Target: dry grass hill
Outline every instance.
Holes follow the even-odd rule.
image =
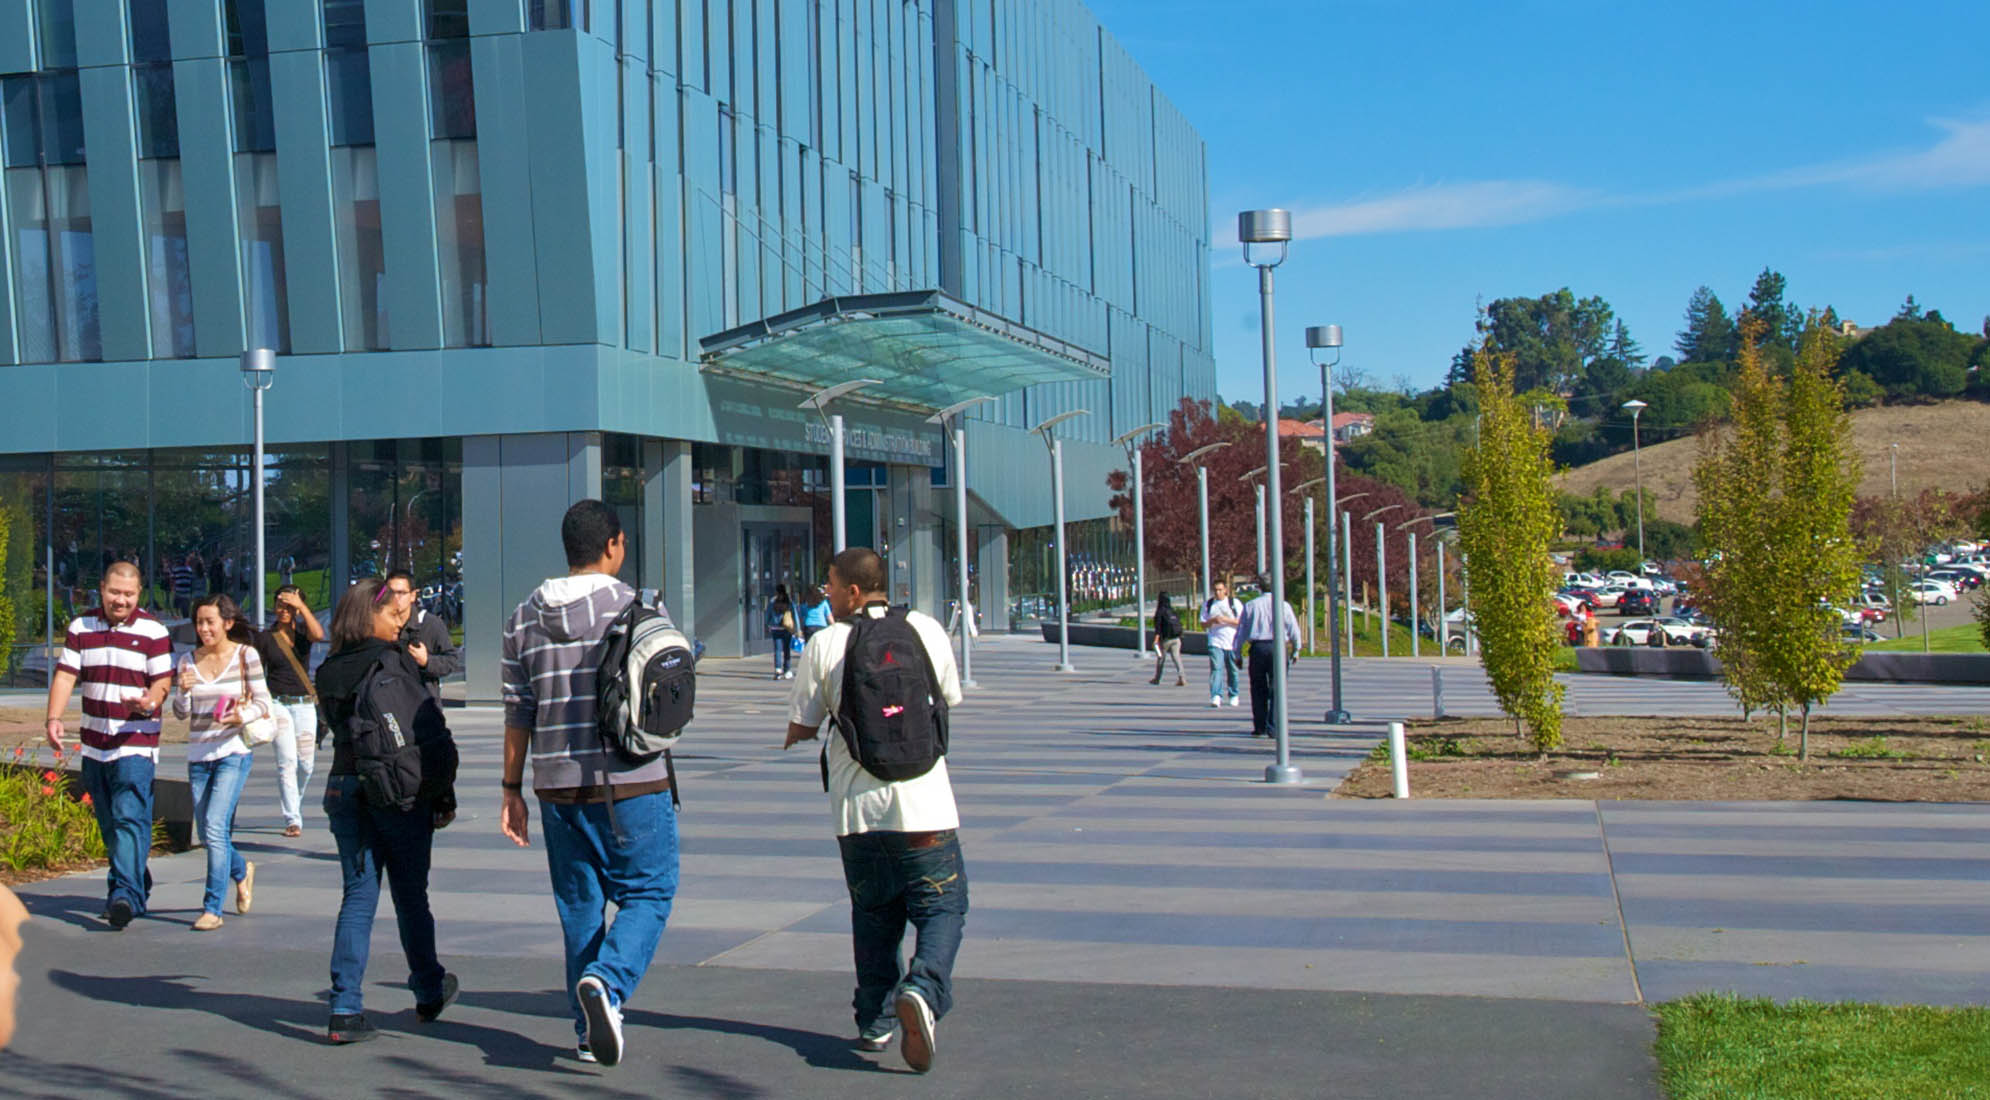
[[[1938,404],[1860,409],[1851,414],[1853,447],[1863,460],[1862,496],[1885,494],[1889,488],[1888,448],[1898,442],[1898,475],[1901,494],[1915,494],[1928,487],[1971,492],[1990,480],[1990,405],[1969,401],[1952,401]],[[1660,518],[1692,524],[1697,496],[1690,475],[1698,453],[1698,440],[1688,437],[1642,447],[1643,481]],[[1600,484],[1622,492],[1634,485],[1633,454],[1627,452],[1567,471],[1560,480],[1565,491],[1586,497]]]

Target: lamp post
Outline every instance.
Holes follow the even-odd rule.
[[[818,391],[800,404],[798,408],[814,410],[824,421],[830,436],[830,472],[832,503],[832,553],[841,553],[847,546],[844,459],[844,423],[842,414],[828,414],[825,407],[832,401],[864,386],[881,384],[877,379],[858,379],[843,382]]]
[[[253,620],[259,630],[267,625],[265,604],[267,583],[266,571],[265,491],[264,394],[273,384],[275,369],[275,352],[267,348],[256,348],[242,352],[240,368],[245,383],[253,393],[254,436],[252,464],[254,543],[254,589]]]
[[[1339,525],[1334,514],[1336,465],[1331,389],[1331,370],[1339,364],[1343,340],[1341,325],[1309,326],[1305,335],[1309,353],[1321,369],[1322,416],[1325,468],[1323,505],[1327,513],[1326,538],[1327,578],[1326,623],[1330,640],[1331,706],[1323,719],[1329,724],[1346,724],[1351,717],[1343,705],[1340,634],[1337,623],[1340,603],[1336,581],[1337,552],[1336,531]],[[1332,351],[1332,361],[1323,361],[1321,357],[1325,351]],[[1307,530],[1313,529],[1310,517]]]
[[[1309,492],[1311,488],[1324,482],[1325,478],[1316,478],[1294,487],[1288,491],[1302,498],[1304,503],[1306,578],[1306,633],[1308,650],[1317,652],[1317,639],[1315,623],[1315,557],[1314,538],[1315,516],[1313,499]],[[1330,717],[1326,720],[1331,724],[1335,721]]]
[[[1388,628],[1389,622],[1387,603],[1385,532],[1383,523],[1377,521],[1375,525],[1376,536],[1377,580],[1377,595],[1380,603],[1379,628],[1382,656],[1386,658],[1390,656]],[[1374,510],[1363,517],[1364,523],[1383,513],[1403,507],[1399,504],[1384,506]]]
[[[950,428],[955,455],[954,483],[957,513],[957,545],[960,621],[961,681],[962,687],[976,687],[971,670],[971,619],[973,612],[969,597],[969,552],[964,413],[978,404],[995,400],[993,396],[981,396],[958,402],[938,411],[928,418],[928,422]]]
[[[1292,236],[1290,212],[1284,210],[1273,209],[1242,212],[1238,219],[1238,236],[1246,264],[1257,268],[1259,274],[1267,461],[1266,497],[1273,502],[1281,500],[1278,419],[1278,395],[1274,337],[1274,270],[1284,259]],[[1273,683],[1276,762],[1265,769],[1267,783],[1297,784],[1304,778],[1290,759],[1285,624],[1284,561],[1281,508],[1270,508],[1267,514],[1273,630]],[[1258,246],[1262,253],[1253,260],[1253,246]]]
[[[1886,575],[1892,587],[1893,616],[1897,639],[1903,636],[1902,615],[1905,606],[1900,602],[1898,586],[1900,568],[1898,562],[1886,561]],[[1889,448],[1890,495],[1894,503],[1894,515],[1890,516],[1888,525],[1890,529],[1898,522],[1897,505],[1898,497],[1897,468],[1898,442],[1890,442]],[[1888,553],[1887,558],[1894,556]]]
[[[1055,670],[1066,673],[1075,671],[1069,660],[1068,623],[1069,619],[1067,561],[1065,541],[1065,514],[1061,440],[1052,432],[1055,426],[1069,419],[1089,414],[1089,410],[1079,409],[1052,416],[1029,430],[1041,437],[1048,448],[1052,463],[1057,573],[1056,580],[1059,617],[1059,662]]]
[[[1207,467],[1197,461],[1229,445],[1230,441],[1221,441],[1197,448],[1176,461],[1185,464],[1194,463],[1197,475],[1201,561],[1201,600],[1205,601],[1213,596],[1209,536],[1209,513],[1207,479]]]
[[[1266,576],[1267,570],[1265,534],[1266,516],[1264,485],[1254,479],[1267,472],[1268,466],[1260,466],[1245,473],[1237,480],[1253,484],[1255,500],[1255,525],[1254,530],[1256,541],[1256,573],[1261,577]]]
[[[1636,398],[1623,403],[1622,408],[1631,412],[1633,419],[1634,461],[1635,490],[1637,495],[1638,543],[1640,562],[1638,571],[1642,574],[1645,555],[1643,505],[1641,471],[1641,457],[1638,427],[1640,414],[1648,404]]]
[[[1136,549],[1136,661],[1145,659],[1145,622],[1143,468],[1141,451],[1135,440],[1142,434],[1165,427],[1160,423],[1149,423],[1123,433],[1112,440],[1113,444],[1123,446],[1127,451],[1133,485]]]
[[[1347,503],[1373,494],[1363,492],[1335,498],[1335,514],[1329,517],[1329,527],[1339,531],[1340,556],[1330,562],[1329,581],[1331,587],[1336,574],[1341,578],[1340,604],[1342,617],[1336,628],[1344,634],[1344,646],[1347,657],[1354,657],[1352,595],[1352,549],[1351,514],[1346,508]]]
[[[1409,532],[1407,536],[1408,544],[1412,657],[1420,657],[1420,619],[1419,558],[1415,532]],[[1439,513],[1414,518],[1396,526],[1396,530],[1403,531],[1416,524],[1450,516],[1455,513]],[[1439,614],[1440,620],[1442,613],[1442,579],[1440,566],[1440,595]],[[1443,653],[1441,634],[1438,635],[1440,657]],[[1441,540],[1438,548],[1441,556]]]

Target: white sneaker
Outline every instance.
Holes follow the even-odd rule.
[[[621,1013],[602,980],[595,975],[587,975],[576,984],[575,991],[587,1024],[586,1047],[601,1066],[611,1067],[619,1063],[623,1053],[623,1031]]]
[[[895,999],[894,1008],[902,1029],[901,1052],[908,1066],[916,1072],[925,1073],[931,1068],[935,1052],[934,1018],[929,1006],[917,989],[902,988]]]
[[[1229,699],[1229,706],[1234,707],[1240,706],[1241,697],[1233,694]]]
[[[1220,707],[1222,704],[1222,700],[1220,696],[1216,695],[1212,695],[1210,699],[1210,707]]]

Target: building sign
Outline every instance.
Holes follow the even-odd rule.
[[[764,388],[733,378],[707,376],[718,443],[773,450],[828,454],[831,436],[823,417],[810,410],[796,407],[803,397],[794,391]],[[840,403],[845,423],[845,454],[847,458],[904,465],[934,466],[942,460],[940,430],[914,415],[846,402]]]

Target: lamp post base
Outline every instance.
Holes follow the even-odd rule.
[[[980,687],[977,680],[970,678],[959,681],[963,688],[975,688]]]
[[[1284,766],[1273,765],[1266,767],[1265,780],[1268,784],[1281,785],[1296,785],[1303,782],[1303,777],[1301,771],[1298,767],[1289,765]]]
[[[1063,673],[1073,673],[1077,671],[1074,665],[1067,663],[1060,663],[1053,667],[1055,671]]]
[[[1327,710],[1322,718],[1326,725],[1347,725],[1352,723],[1351,714],[1345,710]]]

